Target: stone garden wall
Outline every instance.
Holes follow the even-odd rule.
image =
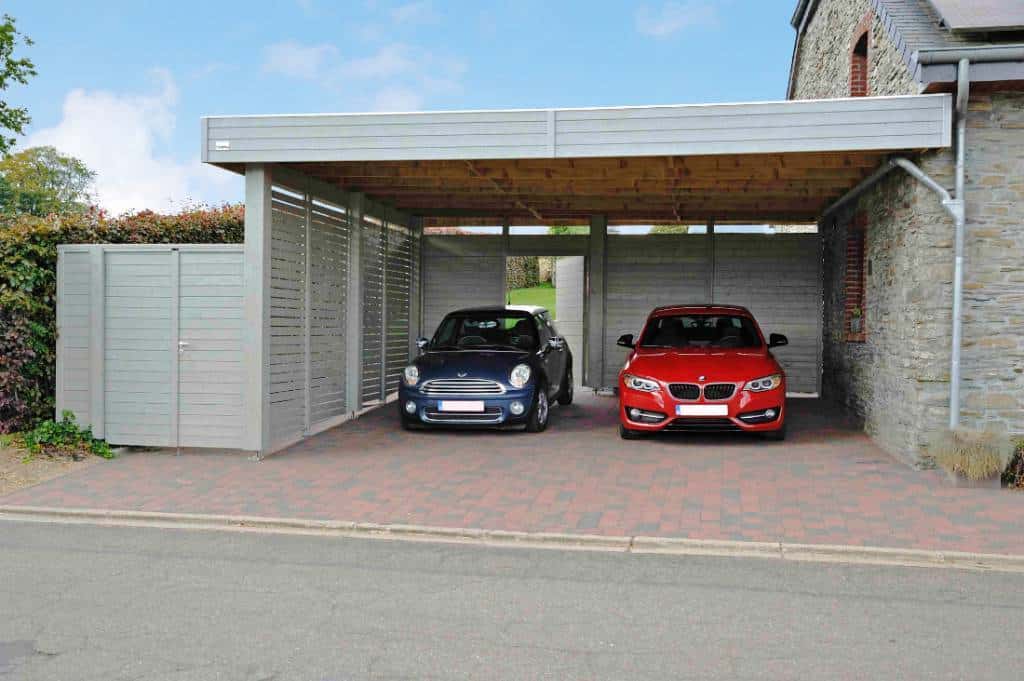
[[[821,226],[824,244],[824,394],[844,403],[863,423],[865,430],[891,453],[913,464],[928,465],[928,443],[946,425],[948,410],[953,257],[953,223],[934,194],[898,169],[835,220]],[[1024,96],[1022,92],[976,93],[971,97],[968,136],[967,231],[965,277],[962,406],[965,426],[1024,433]],[[848,97],[851,47],[864,28],[870,26],[869,95],[914,94],[917,90],[880,21],[871,12],[868,0],[822,0],[801,44],[794,89],[794,98]],[[863,341],[849,341],[844,326],[844,288],[847,234],[856,222],[865,225],[867,262]],[[953,187],[954,158],[951,150],[926,154],[914,160],[945,187]]]

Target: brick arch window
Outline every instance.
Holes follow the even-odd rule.
[[[850,71],[850,97],[864,97],[869,95],[868,74],[868,48],[869,40],[867,31],[863,31],[855,42],[851,52]]]
[[[844,328],[846,340],[850,342],[865,342],[867,333],[866,325],[867,279],[870,268],[867,249],[866,236],[868,221],[866,213],[858,212],[847,228],[845,272],[844,283]]]

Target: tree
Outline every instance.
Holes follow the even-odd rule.
[[[52,146],[29,148],[0,160],[0,213],[9,214],[22,213],[40,216],[80,211],[89,207],[91,199],[89,190],[96,176],[81,160],[62,154]]]
[[[589,227],[584,225],[561,225],[549,227],[548,232],[551,235],[564,235],[587,234],[589,231]]]
[[[29,78],[37,74],[34,63],[26,58],[15,58],[14,52],[19,43],[29,46],[33,44],[32,40],[16,30],[14,18],[5,13],[0,20],[0,92],[4,91],[13,83],[27,84]],[[23,134],[24,128],[31,120],[25,107],[10,107],[6,101],[0,99],[0,132],[9,131],[18,135]],[[0,134],[0,156],[5,156],[15,142],[15,138]]]
[[[653,234],[688,234],[690,226],[689,225],[669,224],[663,225],[656,225],[652,227],[650,233]]]

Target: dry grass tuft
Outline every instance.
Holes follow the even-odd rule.
[[[959,429],[955,431],[948,431],[941,436],[931,448],[936,463],[947,471],[961,475],[971,480],[981,480],[1000,475],[1005,469],[1014,451],[1014,445],[1006,435],[982,430]]]

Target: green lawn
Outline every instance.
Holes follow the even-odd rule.
[[[541,306],[547,309],[553,319],[556,318],[555,302],[556,296],[556,289],[548,283],[537,287],[513,289],[508,292],[508,303],[514,305],[532,305]]]

